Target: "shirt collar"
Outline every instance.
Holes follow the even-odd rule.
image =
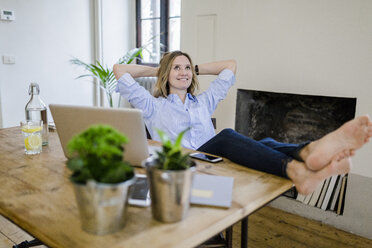
[[[197,102],[197,98],[191,94],[190,93],[186,93],[188,94],[186,95],[188,99],[194,102]]]
[[[178,95],[176,94],[169,94],[167,98],[170,102],[174,103],[177,99],[179,99]],[[195,102],[197,102],[197,98],[191,94],[189,93],[187,93],[186,95],[186,99],[187,98],[192,101]]]

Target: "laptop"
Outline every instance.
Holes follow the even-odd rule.
[[[132,166],[141,166],[141,162],[145,159],[149,157],[149,153],[146,133],[141,110],[134,109],[120,108],[116,109],[112,108],[90,107],[86,106],[74,106],[68,105],[50,104],[49,107],[54,120],[63,151],[66,158],[68,158],[67,142],[74,136],[85,130],[90,126],[96,124],[106,124],[115,128],[129,138],[129,142],[124,145],[125,149],[124,154],[124,160],[129,162]]]

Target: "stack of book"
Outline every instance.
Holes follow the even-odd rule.
[[[341,175],[333,176],[327,179],[322,183],[318,187],[313,193],[305,196],[305,195],[297,194],[296,200],[304,203],[305,204],[319,208],[323,210],[327,210],[335,212],[339,215],[342,215],[344,206],[347,178],[347,174],[345,175]]]

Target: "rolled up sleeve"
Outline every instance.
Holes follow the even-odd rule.
[[[210,114],[213,114],[219,102],[225,98],[230,88],[235,82],[236,81],[234,73],[230,70],[228,69],[224,69],[218,76],[214,81],[212,81],[209,88],[201,94],[197,96],[198,100],[203,102],[208,106],[208,110]]]
[[[144,118],[150,118],[152,114],[153,114],[155,110],[155,106],[154,97],[150,93],[150,92],[143,87],[139,85],[129,73],[125,73],[118,81],[115,91],[119,93],[123,97],[129,101],[134,107],[142,110]]]

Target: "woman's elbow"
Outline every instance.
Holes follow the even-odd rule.
[[[118,64],[114,64],[113,68],[113,72],[117,80],[118,78]]]
[[[116,79],[119,79],[124,73],[125,75],[125,71],[123,71],[121,67],[123,67],[119,64],[114,64],[113,68],[113,72],[115,76]]]
[[[229,60],[229,66],[228,66],[231,71],[233,71],[234,75],[236,73],[237,65],[237,64],[236,60],[232,59],[233,60]]]

